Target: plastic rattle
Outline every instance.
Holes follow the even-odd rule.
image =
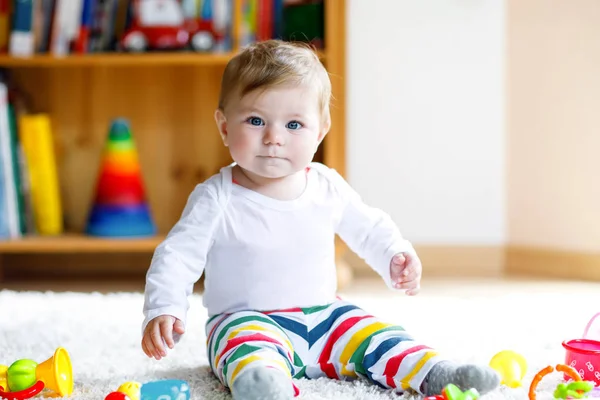
[[[122,385],[114,392],[105,397],[105,400],[190,400],[190,394],[188,382],[182,380],[162,380],[141,384],[137,382],[127,382]]]
[[[39,364],[33,360],[27,359],[20,359],[11,364],[9,367],[0,365],[0,398],[11,400],[21,400],[28,399],[37,395],[45,388],[49,389],[62,397],[70,396],[73,391],[73,378],[71,361],[68,353],[64,348],[58,347],[51,358]]]
[[[479,398],[479,394],[477,390],[473,388],[463,392],[454,384],[448,384],[442,391],[442,395],[428,396],[423,400],[474,400]]]
[[[494,355],[489,364],[491,368],[498,372],[501,377],[501,383],[511,388],[516,388],[520,386],[527,370],[527,362],[523,356],[511,350],[504,350]]]
[[[140,400],[140,391],[141,383],[132,381],[130,382],[126,382],[121,385],[116,391],[109,394],[104,400]]]
[[[578,399],[584,398],[586,393],[590,392],[594,387],[594,383],[587,381],[574,381],[576,382],[564,383],[560,383],[557,387],[554,393],[554,399],[567,399],[569,398]]]
[[[529,400],[536,400],[536,389],[539,383],[543,377],[553,372],[554,372],[554,368],[549,365],[543,369],[538,372],[534,377],[531,383],[528,394]],[[575,369],[567,365],[561,364],[556,364],[556,370],[563,373],[573,379],[573,381],[578,382],[582,381],[580,376]]]

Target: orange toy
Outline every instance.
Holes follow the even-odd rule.
[[[549,365],[537,373],[534,377],[531,383],[528,394],[529,400],[536,400],[536,389],[540,381],[547,375],[551,373],[555,370],[552,366]],[[557,364],[556,366],[556,370],[562,372],[573,379],[575,381],[580,381],[582,380],[580,376],[575,369],[567,365],[563,364]]]

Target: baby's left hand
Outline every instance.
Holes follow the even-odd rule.
[[[400,289],[406,289],[406,295],[416,295],[420,289],[420,283],[422,272],[422,265],[417,255],[412,253],[397,253],[392,259],[390,263],[390,273],[392,282],[395,288]]]

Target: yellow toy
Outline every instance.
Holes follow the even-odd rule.
[[[122,385],[114,392],[111,392],[107,397],[106,395],[105,400],[140,400],[140,395],[141,383],[133,381],[122,383]]]
[[[141,383],[137,382],[127,382],[123,384],[117,389],[117,392],[119,392],[123,393],[128,396],[131,400],[139,400],[140,398],[140,393]]]
[[[497,371],[501,377],[501,383],[509,387],[514,388],[521,386],[521,382],[525,375],[527,370],[527,364],[525,359],[522,355],[510,350],[503,350],[496,354],[491,360],[489,364],[491,368]]]
[[[58,347],[51,358],[39,364],[33,360],[27,359],[21,359],[16,361],[9,366],[0,365],[0,398],[6,398],[10,400],[17,400],[28,399],[38,394],[45,388],[50,390],[62,397],[70,396],[73,391],[73,378],[71,361],[68,353],[64,348]]]

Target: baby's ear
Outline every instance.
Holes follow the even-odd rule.
[[[328,113],[324,116],[320,131],[319,134],[318,141],[319,145],[323,140],[329,131],[331,127],[331,117],[329,112],[326,112]]]
[[[214,115],[217,126],[222,139],[225,146],[228,146],[227,127],[227,121],[222,109],[217,109]]]

